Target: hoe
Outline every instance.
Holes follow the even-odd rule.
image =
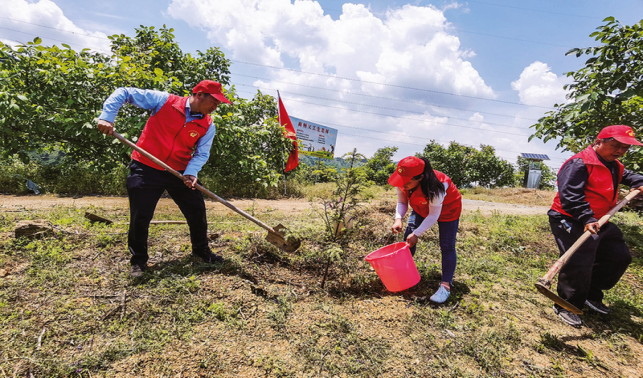
[[[234,206],[202,186],[198,183],[195,188],[234,211],[268,231],[268,235],[266,236],[266,240],[277,247],[288,252],[292,252],[298,249],[300,245],[300,240],[290,238],[286,239],[285,234],[286,228],[280,224],[273,228]],[[183,181],[185,181],[185,177],[180,173],[146,151],[133,143],[116,132],[112,135],[124,144],[137,151]]]
[[[562,267],[576,251],[591,235],[591,231],[585,231],[579,238],[556,262],[543,277],[539,279],[535,285],[539,292],[546,296],[562,307],[575,314],[581,315],[583,312],[579,309],[550,291],[552,280]],[[639,194],[640,190],[634,190],[628,194],[625,198],[615,205],[609,212],[599,219],[599,226],[603,226],[612,216],[631,200]]]

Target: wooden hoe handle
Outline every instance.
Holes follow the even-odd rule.
[[[114,131],[113,136],[126,145],[142,154],[144,156],[152,161],[183,181],[186,180],[185,176],[172,168],[165,163],[148,152],[141,148],[118,133]],[[212,198],[251,221],[270,232],[275,233],[275,230],[261,221],[255,218],[226,201],[204,187],[196,183],[195,188]]]

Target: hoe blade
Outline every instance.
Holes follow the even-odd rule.
[[[538,291],[562,307],[571,312],[578,315],[582,315],[583,311],[579,309],[565,300],[561,298],[549,290],[551,283],[550,281],[548,286],[548,283],[538,281],[535,285]]]
[[[301,244],[300,240],[292,238],[288,238],[286,241],[285,233],[286,227],[280,224],[273,228],[276,231],[274,232],[269,231],[266,237],[266,241],[287,252],[293,252],[297,250]]]

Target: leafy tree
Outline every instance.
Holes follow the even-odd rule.
[[[470,166],[471,178],[477,185],[489,188],[508,186],[515,186],[514,171],[512,164],[496,156],[494,147],[486,145],[481,145],[480,150],[475,152],[473,159],[467,162]]]
[[[480,150],[453,142],[446,148],[432,140],[419,155],[428,158],[433,168],[446,174],[451,178],[455,185],[461,188],[471,187],[477,185],[488,187],[509,186],[515,185],[513,166],[509,163],[495,155],[495,149],[490,146],[482,145]]]
[[[299,183],[308,184],[333,182],[336,180],[339,174],[337,168],[326,163],[322,160],[318,160],[317,162],[308,164],[303,162],[300,162],[297,168],[293,171],[289,172],[288,176]]]
[[[398,151],[398,147],[385,147],[377,150],[374,155],[365,165],[365,171],[368,179],[379,185],[387,185],[388,179],[393,172],[395,171],[396,167],[392,160],[392,156]]]
[[[541,177],[539,185],[539,189],[553,189],[556,181],[557,175],[550,167],[543,163],[540,164],[541,173]],[[516,166],[517,166],[516,173],[516,180],[522,184],[524,180],[525,175],[528,171],[531,160],[518,156]]]
[[[557,147],[577,152],[592,142],[602,127],[618,124],[630,125],[640,136],[643,132],[643,73],[643,20],[631,26],[623,25],[612,17],[608,17],[603,20],[604,24],[589,36],[602,43],[598,46],[572,49],[566,54],[578,57],[585,55],[590,56],[582,69],[565,74],[575,80],[564,87],[570,91],[567,97],[571,102],[564,104],[555,104],[555,110],[548,113],[533,126],[537,130],[530,138],[539,138],[545,141],[560,137]],[[643,166],[643,151],[637,150],[629,153],[623,160],[633,169],[638,170]]]
[[[152,27],[140,27],[133,38],[124,35],[108,37],[112,40],[112,57],[84,49],[78,53],[67,45],[47,47],[41,45],[41,39],[37,38],[16,50],[7,45],[0,45],[1,61],[0,90],[4,96],[13,96],[13,104],[0,100],[0,108],[7,117],[1,120],[2,132],[12,141],[1,145],[4,154],[18,154],[25,159],[28,151],[48,149],[55,143],[73,159],[94,161],[99,166],[111,167],[129,161],[129,148],[108,139],[94,129],[95,119],[100,113],[103,102],[115,88],[127,86],[167,91],[182,96],[187,94],[194,85],[204,78],[214,78],[226,85],[229,80],[229,63],[218,49],[211,48],[205,53],[199,52],[197,58],[182,53],[178,45],[174,40],[173,29],[163,28],[157,31]],[[134,107],[123,107],[117,119],[116,128],[122,134],[135,140],[149,115],[147,111]],[[222,111],[226,111],[229,106],[222,106]]]
[[[472,182],[472,176],[467,159],[475,153],[475,148],[462,145],[452,141],[447,149],[435,141],[432,141],[426,145],[424,151],[420,155],[429,159],[433,168],[446,174],[450,177],[456,186],[463,188],[469,186]]]
[[[300,163],[304,163],[309,166],[312,166],[320,164],[320,162],[327,166],[335,168],[338,172],[350,166],[350,163],[346,161],[341,157],[337,157],[333,159],[322,159],[306,155],[300,153],[299,156]],[[355,166],[360,166],[364,164],[368,161],[366,158],[362,160],[355,160]]]
[[[118,66],[108,57],[85,49],[77,53],[64,44],[62,49],[56,46],[46,47],[40,45],[41,39],[37,38],[14,51],[9,45],[0,44],[0,134],[0,152],[7,157],[16,154],[24,161],[28,160],[28,151],[45,151],[57,143],[74,158],[80,160],[88,159],[93,160],[96,156],[120,155],[114,152],[124,150],[105,143],[102,137],[93,129],[94,125],[93,121],[105,97],[105,86],[113,87],[112,80],[117,74]]]
[[[230,195],[250,195],[255,196],[265,191],[268,187],[277,185],[281,175],[283,163],[287,157],[287,152],[291,150],[294,143],[289,139],[284,137],[284,130],[277,120],[277,106],[272,96],[264,95],[260,92],[250,101],[238,97],[233,100],[234,106],[233,112],[223,113],[219,112],[213,117],[217,130],[214,140],[209,161],[203,171],[213,179],[210,187],[223,194]]]
[[[164,27],[159,30],[142,26],[133,38],[123,35],[111,36],[113,56],[108,56],[85,49],[77,52],[67,45],[46,47],[41,45],[41,38],[15,49],[0,42],[0,151],[5,157],[16,154],[26,161],[30,151],[45,152],[54,149],[64,152],[71,160],[91,162],[95,169],[106,172],[129,161],[130,150],[113,139],[105,136],[95,129],[95,119],[100,113],[103,102],[115,88],[126,86],[161,90],[183,96],[189,94],[196,83],[206,78],[217,80],[225,86],[229,84],[229,62],[218,48],[209,48],[205,53],[197,52],[196,56],[183,53],[174,39],[173,29]],[[274,99],[259,93],[250,101],[237,97],[232,87],[227,93],[234,105],[221,105],[213,118],[217,128],[217,133],[209,164],[204,171],[211,173],[221,189],[242,188],[248,193],[254,193],[278,182],[285,154],[293,144],[281,135],[283,129],[276,121],[276,107]],[[118,132],[135,141],[146,121],[150,112],[131,106],[124,106],[119,113],[115,125]]]

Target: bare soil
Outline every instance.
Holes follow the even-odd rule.
[[[402,293],[388,292],[363,258],[366,251],[356,243],[344,266],[351,270],[332,269],[326,288],[319,288],[324,267],[314,253],[322,246],[311,236],[295,254],[287,255],[262,242],[265,232],[246,231],[246,220],[219,222],[218,237],[211,239],[211,248],[227,260],[222,266],[209,267],[189,257],[190,239],[183,226],[162,225],[151,230],[149,272],[140,280],[129,280],[125,223],[109,229],[99,225],[80,227],[78,209],[93,209],[110,219],[127,219],[127,197],[86,196],[77,198],[47,195],[33,196],[0,196],[0,213],[5,222],[0,240],[0,314],[4,327],[0,327],[0,376],[209,377],[349,377],[353,376],[482,377],[640,377],[643,366],[643,313],[640,309],[641,262],[638,255],[611,298],[616,313],[607,318],[590,312],[583,316],[585,325],[578,329],[567,326],[554,315],[550,301],[535,290],[532,283],[557,259],[557,250],[543,219],[504,219],[498,216],[461,222],[458,269],[452,297],[444,306],[431,303],[428,298],[440,284],[439,256],[435,230],[428,232],[416,257],[423,278],[418,285]],[[243,210],[257,213],[271,225],[279,220],[295,228],[315,218],[311,211],[318,203],[297,199],[273,200],[229,200]],[[31,211],[64,220],[65,236],[32,243],[31,247],[14,242],[12,230],[16,220],[32,217]],[[364,217],[371,223],[355,237],[381,246],[392,242],[389,225],[395,200],[388,194],[372,202]],[[549,207],[472,200],[464,198],[464,211],[485,214],[544,215]],[[171,199],[165,197],[156,208],[158,216],[180,216]],[[209,216],[226,215],[232,211],[219,203],[208,201]]]
[[[85,208],[91,206],[104,209],[121,209],[127,207],[128,203],[127,197],[100,196],[92,196],[70,197],[55,195],[0,195],[0,212],[7,212],[25,210],[45,210],[60,207],[68,207]],[[258,212],[266,212],[277,211],[286,214],[298,215],[310,210],[313,206],[321,206],[315,202],[310,202],[304,199],[282,199],[278,200],[250,199],[229,199],[230,203],[241,210],[248,211],[253,208]],[[478,211],[485,215],[492,215],[495,211],[501,214],[520,215],[540,215],[545,214],[549,208],[545,206],[534,206],[473,200],[463,198],[463,209],[464,213]],[[215,201],[207,199],[206,204],[209,214],[220,215],[231,212],[227,207]],[[156,208],[176,207],[171,198],[161,198]]]

